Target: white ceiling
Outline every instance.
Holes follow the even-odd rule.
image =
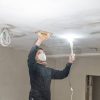
[[[16,35],[16,34],[25,36],[18,38],[13,38],[12,41],[11,45],[8,47],[12,47],[17,49],[30,50],[33,44],[36,39],[36,35],[34,32],[41,30],[48,31],[53,33],[53,36],[42,45],[42,46],[49,55],[70,53],[69,52],[69,45],[65,40],[55,37],[55,35],[61,34],[59,35],[68,34],[68,32],[73,32],[80,35],[80,34],[85,36],[85,38],[76,40],[74,44],[75,44],[74,49],[76,53],[99,52],[100,52],[100,0],[0,0],[0,28],[2,28],[5,24],[9,24],[9,27],[12,32]]]

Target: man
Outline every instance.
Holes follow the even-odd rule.
[[[68,76],[71,66],[75,59],[75,55],[71,55],[69,58],[69,59],[68,63],[67,63],[65,68],[62,70],[57,70],[47,67],[46,66],[46,57],[45,53],[42,48],[40,48],[41,43],[46,40],[44,37],[38,37],[37,42],[36,40],[35,46],[33,46],[29,54],[28,59],[28,64],[29,70],[30,80],[31,88],[29,96],[29,100],[49,100],[51,99],[51,95],[50,90],[51,79],[63,79]]]

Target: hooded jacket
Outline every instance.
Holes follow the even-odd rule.
[[[66,64],[66,67],[62,70],[57,70],[47,67],[44,65],[37,63],[35,59],[35,56],[38,50],[41,49],[41,48],[36,45],[35,46],[34,45],[30,51],[29,55],[28,56],[28,65],[29,71],[30,81],[31,87],[30,96],[34,97],[32,98],[36,98],[40,97],[41,99],[39,100],[50,100],[51,98],[50,88],[51,80],[54,79],[63,79],[68,76],[70,69],[72,64],[70,63]]]

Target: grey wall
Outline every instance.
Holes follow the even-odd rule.
[[[85,100],[85,90],[86,92],[85,86],[86,82],[85,84],[86,75],[98,75],[99,77],[100,73],[100,58],[99,56],[97,57],[77,57],[76,62],[73,64],[70,75],[72,85],[74,90],[74,94],[73,96],[74,100]],[[68,82],[68,78],[61,81],[62,80],[59,80],[55,81],[54,92],[53,96],[54,94],[53,100],[70,100],[70,92],[71,94]],[[60,59],[56,59],[55,64],[56,68],[58,66],[63,67],[67,61],[66,58],[58,58]]]
[[[29,82],[29,78],[27,64],[27,56],[28,52],[17,50],[5,48],[0,48],[0,100],[28,100],[28,94],[30,87]],[[97,57],[78,57],[76,60],[76,61],[72,67],[70,75],[72,85],[74,90],[74,94],[73,96],[74,100],[85,100],[85,79],[86,75],[100,75],[100,58],[99,56]],[[70,90],[68,82],[68,78],[67,78],[63,80],[53,80],[51,85],[52,99],[53,100],[70,100]],[[53,67],[51,68],[63,69],[67,61],[68,61],[67,58],[55,58],[53,59],[48,59],[48,66]]]
[[[25,52],[21,51],[19,51],[12,49],[4,48],[0,48],[0,100],[29,100],[27,99],[28,97],[27,93],[28,95],[29,84],[28,84],[29,82],[27,69],[26,62],[26,56]]]

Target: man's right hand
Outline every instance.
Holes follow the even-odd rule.
[[[50,33],[44,32],[38,32],[38,38],[35,44],[38,46],[40,46],[42,42],[47,40],[50,36]]]
[[[39,32],[38,35],[38,40],[42,41],[42,42],[46,40],[50,37],[50,33],[43,31],[44,32]]]

